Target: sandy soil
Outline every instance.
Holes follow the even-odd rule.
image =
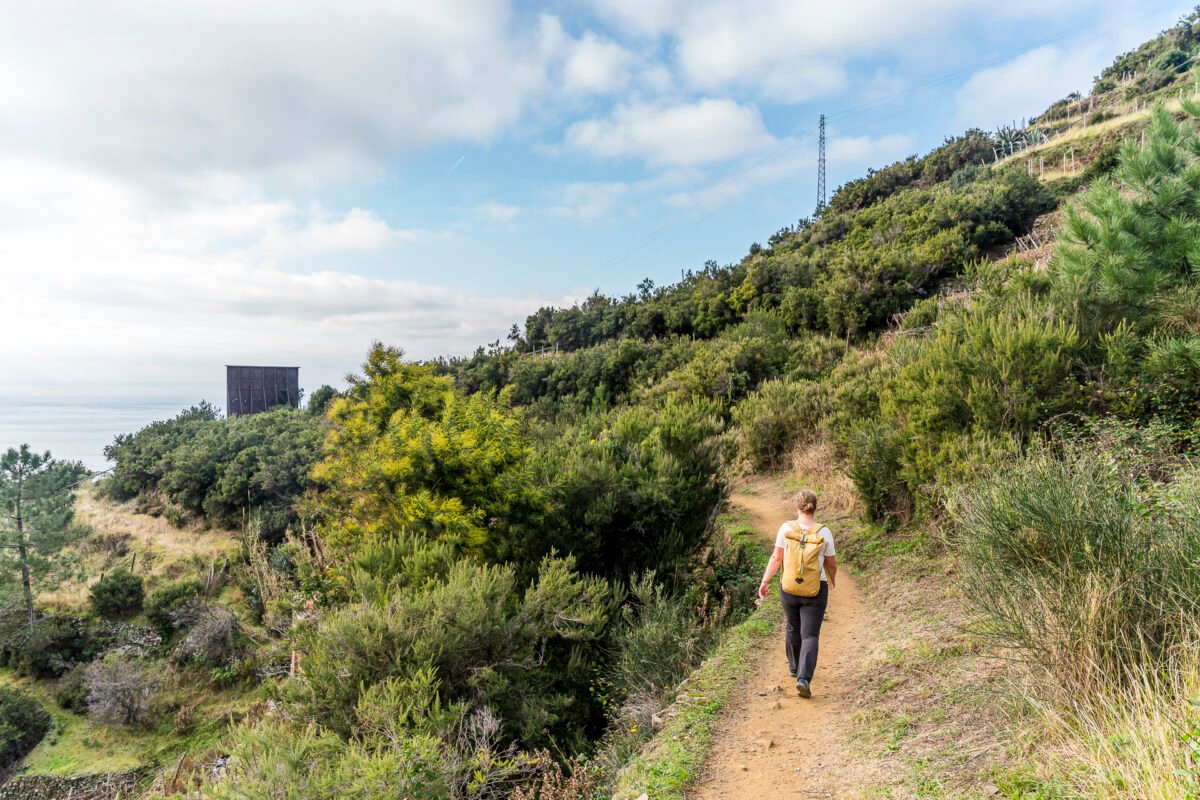
[[[868,658],[871,641],[868,609],[852,577],[843,568],[838,572],[836,589],[832,590],[825,623],[822,629],[818,667],[812,683],[813,698],[799,699],[787,671],[782,622],[774,640],[762,653],[751,677],[729,702],[715,736],[710,757],[691,794],[702,800],[735,800],[757,798],[853,798],[886,783],[879,767],[854,749],[848,738],[862,666]],[[769,547],[781,522],[793,513],[787,501],[768,489],[761,494],[735,495],[731,503],[746,510]],[[778,597],[772,594],[765,601],[778,607]],[[832,519],[827,520],[837,536],[838,530]]]

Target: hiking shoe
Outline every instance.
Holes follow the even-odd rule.
[[[796,688],[800,697],[805,698],[811,698],[811,691],[809,681],[799,677],[796,682]]]

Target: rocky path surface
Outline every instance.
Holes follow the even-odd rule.
[[[838,572],[836,589],[832,590],[820,641],[820,656],[811,699],[799,698],[787,670],[782,621],[775,637],[759,656],[752,675],[729,701],[713,741],[711,755],[691,794],[699,800],[732,800],[808,798],[854,798],[887,783],[878,766],[856,752],[848,737],[860,672],[871,642],[868,609],[854,581],[844,567]],[[747,512],[769,548],[780,523],[794,514],[787,501],[769,490],[759,494],[736,494],[731,502]],[[778,607],[778,597],[773,593],[764,601]],[[839,531],[833,520],[827,520],[837,537]]]

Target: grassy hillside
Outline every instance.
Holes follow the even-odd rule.
[[[182,663],[166,670],[165,678],[156,689],[152,713],[134,725],[117,725],[86,713],[86,661],[111,648],[127,653],[150,653],[162,647],[159,637],[169,642],[172,636],[155,614],[154,599],[162,589],[192,583],[212,602],[235,611],[242,619],[246,637],[262,637],[262,630],[250,622],[251,615],[239,588],[230,582],[231,566],[242,558],[239,533],[171,524],[163,517],[138,512],[133,503],[116,504],[102,497],[94,486],[86,484],[77,489],[76,503],[78,535],[72,573],[54,589],[38,596],[44,615],[40,621],[44,639],[24,645],[11,629],[6,632],[5,656],[9,666],[0,670],[0,684],[37,699],[53,716],[47,736],[23,759],[21,776],[67,776],[136,771],[173,762],[186,753],[211,760],[235,720],[243,717],[256,699],[245,682],[214,682],[206,670]],[[88,591],[110,574],[128,570],[143,582],[143,607],[108,618],[92,614]]]

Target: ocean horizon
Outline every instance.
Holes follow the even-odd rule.
[[[94,471],[101,471],[113,465],[104,457],[103,450],[118,434],[134,432],[155,421],[172,418],[186,408],[196,404],[200,400],[162,399],[140,402],[123,399],[73,402],[59,398],[0,398],[0,452],[26,443],[37,452],[49,450],[56,459],[80,461]]]

